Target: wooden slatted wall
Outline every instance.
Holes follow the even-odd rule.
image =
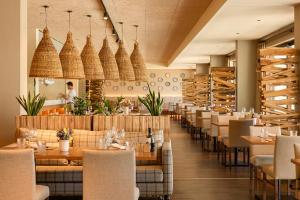
[[[195,94],[194,79],[182,79],[182,94],[183,102],[186,103],[195,103]]]
[[[299,118],[299,114],[296,110],[296,106],[299,102],[299,85],[297,71],[298,58],[296,49],[292,48],[268,48],[259,50],[259,64],[257,70],[260,74],[259,86],[261,102],[261,110],[265,116],[262,116],[264,122],[275,125],[280,125],[281,128],[288,129],[296,127]]]
[[[206,107],[210,106],[210,76],[207,74],[196,74],[194,78],[194,86],[195,94],[194,92],[195,100],[195,104],[200,107]]]

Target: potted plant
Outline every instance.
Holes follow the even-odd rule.
[[[70,138],[72,134],[72,130],[68,128],[63,128],[65,129],[62,129],[57,132],[57,136],[59,141],[59,147],[60,151],[66,152],[69,151],[69,146],[70,146],[69,144]]]
[[[74,105],[74,111],[73,109],[74,115],[85,115],[88,110],[88,108],[90,104],[91,103],[84,98],[78,97],[74,97],[73,101]]]
[[[129,114],[130,109],[129,108],[132,104],[130,100],[131,99],[126,99],[124,98],[120,103],[120,104],[123,109],[124,114],[127,115]]]
[[[148,87],[148,91],[149,93],[145,96],[147,97],[138,97],[139,101],[145,106],[152,116],[159,116],[161,115],[163,106],[164,100],[160,95],[160,91],[156,96],[156,93],[150,89],[150,87],[148,83],[147,82]]]
[[[29,91],[26,99],[23,94],[22,98],[21,96],[17,97],[16,98],[19,103],[23,108],[26,112],[28,116],[34,116],[38,115],[38,114],[44,105],[46,98],[41,96],[38,94],[33,96],[32,97],[30,92]]]

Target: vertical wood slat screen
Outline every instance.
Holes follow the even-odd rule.
[[[292,48],[268,48],[264,49],[259,49],[259,64],[257,70],[260,74],[259,86],[261,105],[261,110],[264,114],[262,118],[264,122],[269,124],[282,126],[280,127],[284,129],[296,128],[299,117],[299,113],[296,110],[296,106],[299,102],[299,79],[297,73],[298,57],[296,49]]]
[[[182,98],[184,103],[195,103],[195,92],[194,83],[194,79],[182,79]]]
[[[196,74],[194,78],[194,87],[195,95],[194,93],[195,99],[195,104],[200,107],[206,107],[210,106],[210,78],[209,74]]]
[[[110,129],[114,127],[118,129],[125,129],[125,131],[136,132],[146,132],[147,128],[151,128],[155,130],[162,129],[164,130],[165,138],[169,138],[170,128],[170,116],[168,115],[155,116],[129,115],[125,116],[121,115],[109,116],[98,115],[88,116],[82,116],[60,115],[51,115],[47,116],[16,116],[16,128],[31,128],[51,130],[58,130],[67,127],[74,129],[79,129],[100,131]],[[16,135],[18,138],[19,134],[17,131]]]
[[[214,111],[221,112],[231,112],[236,110],[236,82],[235,67],[211,67],[211,73],[212,101],[212,108]]]

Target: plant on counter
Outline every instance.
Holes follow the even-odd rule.
[[[138,97],[139,101],[145,106],[152,116],[157,116],[161,115],[163,106],[164,100],[160,95],[160,92],[158,92],[157,96],[156,94],[154,90],[153,92],[150,88],[149,84],[147,82],[149,93],[145,96],[147,97]]]
[[[29,116],[34,116],[38,115],[38,114],[44,105],[45,103],[46,98],[41,96],[39,94],[32,96],[30,92],[29,91],[26,99],[23,94],[22,98],[21,96],[17,97],[16,98],[19,103],[24,109]]]
[[[95,105],[95,109],[94,114],[99,114],[110,115],[118,113],[120,113],[123,111],[120,111],[121,106],[120,102],[121,103],[124,98],[125,97],[117,97],[117,101],[114,103],[110,101],[107,99],[103,99],[103,101]]]
[[[74,97],[73,99],[74,107],[73,111],[74,115],[85,115],[87,110],[88,110],[88,108],[90,104],[90,102],[84,98],[78,97]]]

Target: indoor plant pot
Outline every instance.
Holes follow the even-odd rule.
[[[59,150],[64,152],[68,152],[69,150],[69,140],[59,140]]]

